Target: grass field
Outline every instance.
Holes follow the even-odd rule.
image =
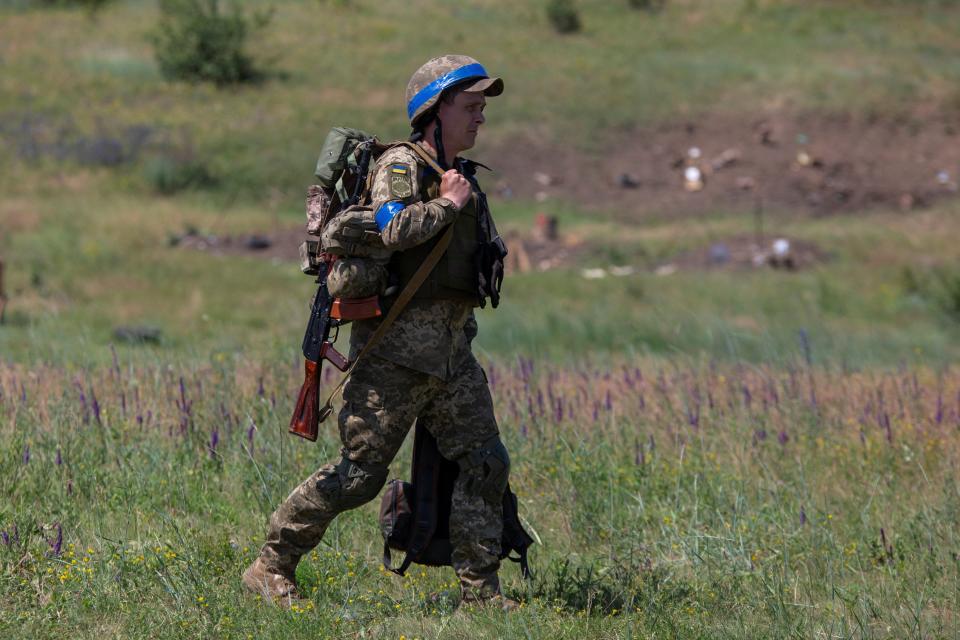
[[[347,123],[391,137],[405,135],[402,92],[411,70],[441,49],[468,52],[505,77],[508,89],[492,112],[478,157],[507,153],[514,135],[590,157],[625,133],[715,113],[749,120],[762,113],[855,114],[865,122],[954,117],[960,107],[960,4],[946,0],[673,0],[657,15],[631,9],[625,2],[579,1],[584,31],[561,37],[550,29],[541,3],[295,0],[274,3],[274,20],[250,45],[269,73],[261,84],[225,89],[162,80],[146,37],[158,14],[155,2],[112,2],[97,13],[13,1],[0,6],[0,249],[9,300],[0,336],[0,636],[15,638],[885,638],[960,637],[960,436],[960,200],[945,197],[909,211],[881,208],[818,217],[803,209],[767,208],[763,243],[780,236],[816,248],[816,260],[795,271],[704,265],[685,257],[755,234],[753,204],[713,209],[704,215],[627,217],[608,206],[549,201],[565,237],[581,251],[557,269],[509,274],[500,309],[479,311],[478,354],[487,369],[524,519],[540,543],[531,550],[535,578],[526,584],[510,562],[502,572],[507,593],[524,603],[517,614],[457,612],[453,571],[425,568],[404,579],[382,572],[375,503],[341,516],[297,574],[311,600],[297,611],[282,611],[242,594],[238,576],[262,542],[268,515],[297,482],[336,455],[340,443],[329,423],[313,445],[285,433],[303,362],[298,350],[313,284],[289,258],[198,250],[171,242],[190,230],[220,238],[288,231],[302,222],[302,197],[327,128]],[[499,227],[508,234],[526,235],[543,203],[491,195]],[[201,185],[161,194],[162,176],[185,167],[204,176]],[[158,344],[128,344],[113,335],[123,325],[156,328]],[[631,275],[586,278],[584,269],[632,267]],[[391,477],[407,476],[409,442],[391,469]]]
[[[3,513],[3,630],[7,637],[54,637],[69,628],[74,637],[534,637],[789,637],[928,638],[955,636],[960,505],[957,479],[960,379],[955,368],[904,367],[894,372],[843,372],[808,366],[800,357],[787,367],[719,365],[682,358],[607,366],[560,367],[537,359],[487,364],[502,428],[515,463],[514,482],[528,526],[542,543],[533,549],[535,580],[524,585],[512,565],[503,570],[507,591],[525,602],[519,614],[454,614],[455,591],[450,570],[425,569],[402,580],[379,570],[375,504],[339,517],[321,546],[301,566],[297,576],[311,598],[303,611],[284,612],[242,596],[236,578],[261,541],[265,517],[295,482],[337,451],[335,436],[325,429],[317,446],[292,439],[283,432],[299,364],[215,358],[176,368],[162,362],[135,364],[119,356],[114,365],[70,374],[52,367],[5,365],[0,374],[5,442],[0,488],[11,498]],[[403,450],[391,475],[404,475],[408,451]]]

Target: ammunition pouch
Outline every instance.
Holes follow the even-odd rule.
[[[370,207],[354,205],[334,215],[321,232],[320,251],[333,255],[363,258],[373,258],[385,261],[389,258],[391,253],[383,244],[375,218],[375,213]]]
[[[386,289],[388,278],[388,273],[385,265],[371,258],[341,257],[334,262],[327,276],[327,284],[330,295],[336,298],[351,299],[360,299],[380,295]]]
[[[457,459],[460,471],[468,477],[466,488],[467,492],[472,495],[477,495],[490,502],[499,502],[507,485],[509,477],[510,461],[508,453],[498,434],[489,439],[479,448],[464,455]]]
[[[478,292],[481,309],[486,303],[486,298],[490,298],[491,306],[497,309],[500,298],[500,292],[504,276],[504,261],[507,255],[507,247],[500,236],[496,236],[492,241],[481,243],[477,250],[476,257],[478,277]]]
[[[386,481],[388,470],[387,465],[358,463],[342,456],[334,468],[335,473],[320,481],[331,485],[323,487],[325,493],[334,501],[341,510],[356,508],[368,502],[377,496]]]

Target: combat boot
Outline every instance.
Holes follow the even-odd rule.
[[[506,612],[511,612],[519,609],[521,605],[518,601],[512,599],[505,596],[501,593],[497,593],[491,596],[483,598],[478,598],[466,596],[463,598],[457,608],[458,611],[469,611],[489,608],[492,609],[499,609]]]
[[[290,607],[293,603],[303,601],[302,597],[298,590],[293,572],[283,572],[269,568],[259,556],[246,570],[242,576],[242,583],[245,588],[254,593],[260,595],[266,600],[274,602],[281,606]]]

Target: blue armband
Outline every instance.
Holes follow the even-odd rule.
[[[379,230],[382,232],[383,230],[396,215],[398,213],[406,207],[401,201],[388,201],[380,206],[375,215],[375,220]]]

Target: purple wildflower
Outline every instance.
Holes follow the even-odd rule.
[[[6,546],[9,546],[11,543],[10,537],[6,530],[0,532],[0,539],[2,539],[2,543]]]
[[[800,517],[799,515],[800,523],[801,525],[805,525],[807,521],[807,516],[805,512],[804,508],[801,504],[800,513]]]
[[[938,389],[937,401],[935,417],[935,422],[938,426],[941,424],[944,416],[943,390],[941,385]]]
[[[62,456],[60,448],[57,449],[55,464],[58,466],[62,466],[63,462]]]
[[[100,411],[100,406],[94,391],[91,386],[90,392],[91,400],[91,405],[94,417],[98,425],[102,426]]]
[[[48,544],[51,548],[51,554],[54,556],[59,557],[61,553],[62,546],[63,540],[63,534],[61,525],[58,522],[55,526],[57,530],[57,537],[53,540],[47,540]]]
[[[81,405],[83,417],[82,418],[84,424],[89,424],[89,408],[87,402],[86,396],[82,386],[77,379],[74,384],[78,391],[79,395],[79,400]]]
[[[778,441],[780,445],[785,445],[789,440],[789,436],[785,430],[781,430],[778,436]]]
[[[212,432],[210,438],[209,449],[210,457],[213,458],[216,456],[216,449],[219,442],[219,431],[215,428]]]
[[[25,465],[29,463],[31,458],[29,445],[25,445],[22,456],[22,463]]]

